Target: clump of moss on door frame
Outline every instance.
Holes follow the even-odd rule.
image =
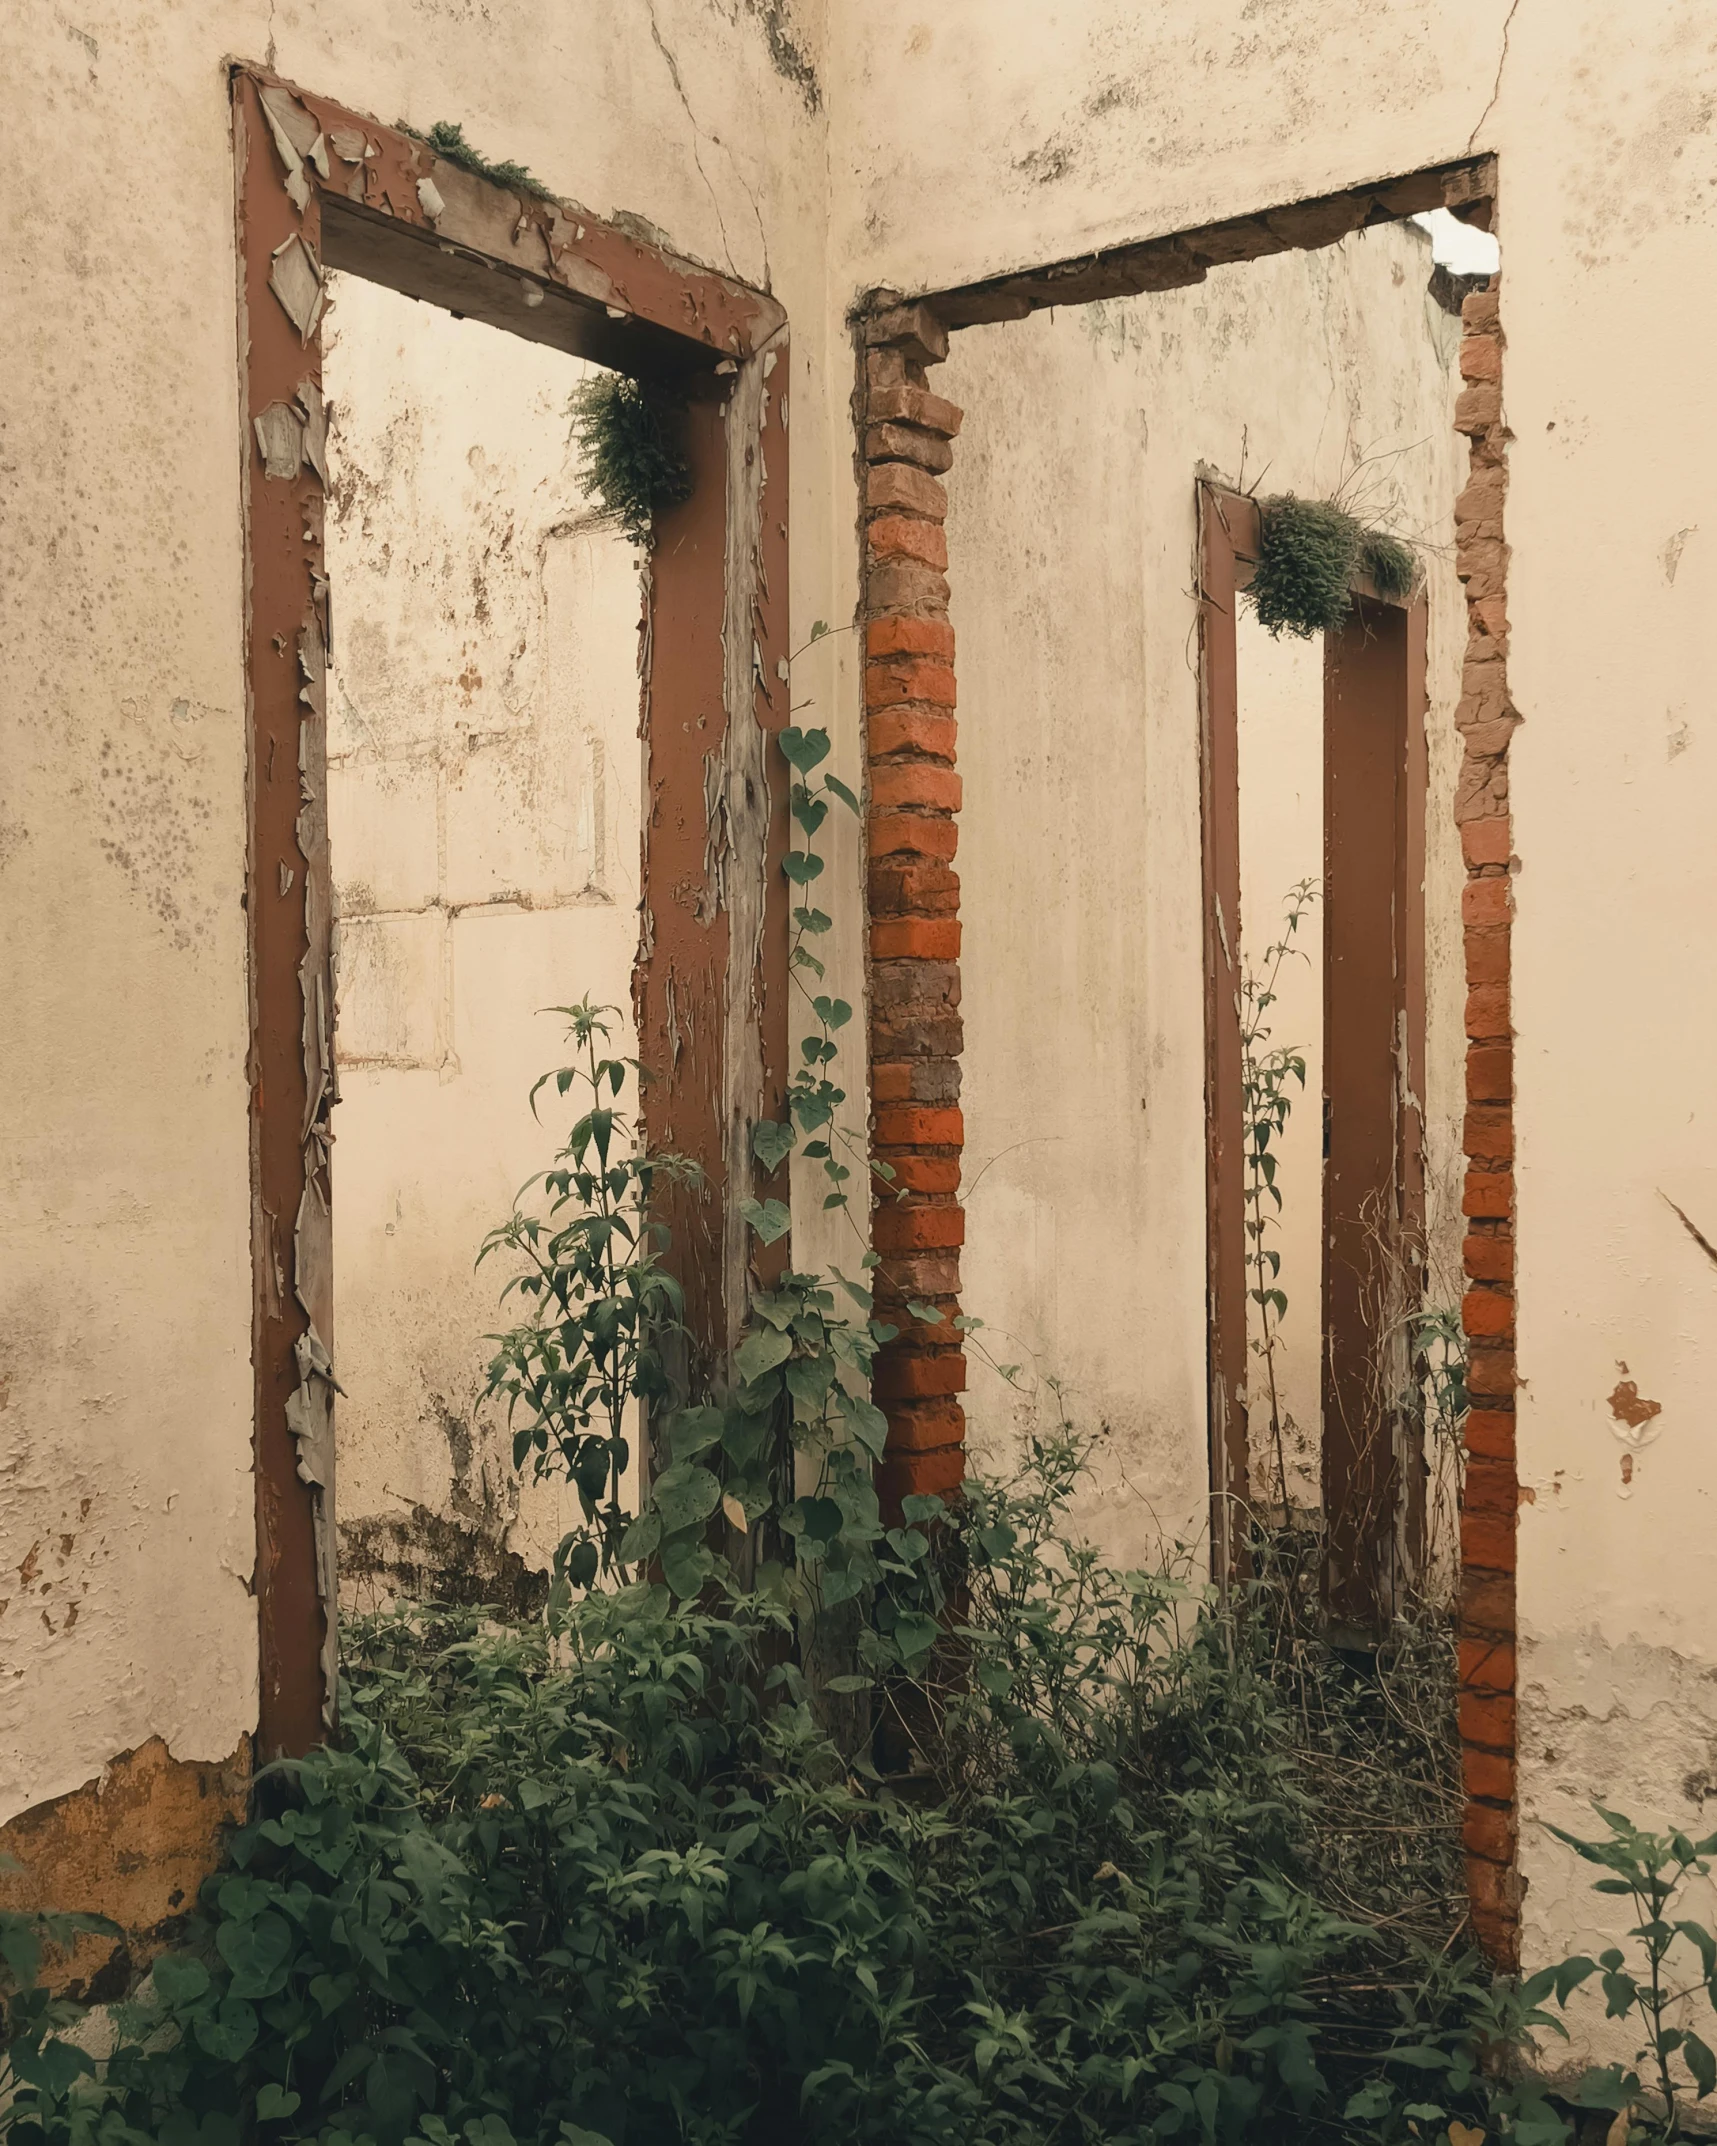
[[[461,122],[435,122],[426,133],[400,120],[398,129],[412,138],[426,143],[439,158],[473,174],[504,186],[519,194],[540,199],[552,199],[551,191],[523,165],[511,160],[491,160],[466,139]]]
[[[1304,500],[1290,494],[1260,502],[1261,552],[1248,593],[1259,621],[1277,638],[1284,632],[1303,639],[1343,626],[1352,608],[1352,583],[1357,575],[1366,575],[1384,600],[1404,602],[1416,586],[1417,570],[1412,551],[1397,539],[1367,527],[1333,501]]]
[[[634,543],[645,544],[649,538],[655,511],[687,500],[693,491],[689,465],[676,437],[676,406],[663,392],[620,374],[602,373],[579,385],[570,403],[574,437],[582,449],[581,476],[588,489]]]

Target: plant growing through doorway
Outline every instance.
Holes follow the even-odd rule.
[[[655,1568],[679,1598],[743,1582],[812,1621],[864,1596],[872,1601],[858,1653],[878,1673],[923,1664],[937,1635],[941,1602],[924,1525],[944,1510],[939,1498],[908,1498],[900,1526],[885,1527],[872,1475],[888,1426],[867,1392],[875,1352],[899,1330],[877,1313],[860,1232],[859,1276],[788,1270],[753,1291],[729,1378],[719,1370],[691,1393],[674,1391],[665,1369],[682,1302],[661,1264],[668,1233],[649,1211],[655,1181],[687,1167],[672,1156],[646,1155],[618,1102],[637,1061],[605,1055],[611,1008],[569,1007],[578,1059],[537,1083],[588,1101],[553,1169],[536,1181],[546,1212],[519,1207],[483,1248],[514,1253],[522,1265],[510,1282],[528,1316],[498,1342],[489,1391],[507,1397],[517,1463],[574,1481],[584,1518],[561,1546],[556,1575],[570,1588]],[[826,866],[815,840],[833,805],[858,814],[857,796],[827,768],[828,733],[794,726],[780,733],[795,834],[782,868],[795,892],[789,970],[808,1015],[783,1119],[754,1126],[753,1153],[766,1176],[778,1175],[795,1151],[818,1167],[823,1211],[850,1213],[850,1182],[867,1164],[862,1142],[840,1119],[847,1094],[835,1075],[851,1004],[827,991],[826,961],[813,950],[833,928],[812,893]],[[631,1450],[624,1424],[634,1404],[648,1409],[656,1469],[632,1516],[618,1495]],[[761,1248],[776,1244],[793,1226],[788,1199],[745,1200],[741,1210]],[[910,1302],[906,1315],[938,1322],[937,1308]],[[836,1688],[869,1685],[868,1674],[834,1679]]]
[[[682,1321],[681,1287],[660,1263],[668,1232],[650,1216],[657,1180],[695,1178],[695,1166],[674,1155],[646,1153],[619,1100],[638,1062],[608,1054],[610,1009],[584,1002],[555,1010],[569,1018],[574,1061],[543,1075],[530,1093],[533,1115],[541,1092],[551,1085],[562,1100],[575,1091],[584,1105],[552,1167],[523,1189],[541,1194],[540,1202],[515,1209],[484,1241],[477,1263],[510,1252],[520,1264],[501,1289],[501,1302],[516,1298],[527,1315],[507,1333],[490,1337],[498,1346],[487,1376],[487,1393],[505,1398],[515,1469],[530,1465],[536,1479],[562,1475],[577,1491],[584,1518],[556,1551],[556,1576],[583,1588],[614,1572],[630,1515],[621,1504],[621,1486],[631,1458],[627,1419],[635,1408],[661,1404],[670,1391],[663,1346]]]
[[[1306,877],[1288,891],[1280,937],[1265,949],[1258,970],[1247,970],[1242,979],[1241,1037],[1249,1300],[1257,1307],[1256,1328],[1248,1346],[1262,1366],[1269,1409],[1269,1433],[1277,1469],[1278,1502],[1285,1524],[1289,1507],[1283,1418],[1277,1372],[1279,1326],[1288,1309],[1288,1297],[1281,1284],[1281,1254],[1268,1240],[1278,1226],[1284,1198],[1277,1182],[1280,1143],[1292,1112],[1296,1092],[1305,1089],[1306,1067],[1303,1046],[1275,1045],[1270,1017],[1284,961],[1306,957],[1295,943],[1297,931],[1319,894],[1319,881]]]

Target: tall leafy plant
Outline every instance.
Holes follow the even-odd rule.
[[[1248,969],[1242,979],[1242,1083],[1244,1115],[1246,1232],[1250,1301],[1256,1309],[1249,1349],[1262,1368],[1268,1407],[1269,1433],[1276,1463],[1278,1499],[1285,1520],[1289,1504],[1284,1423],[1277,1369],[1280,1325],[1288,1310],[1288,1298],[1281,1281],[1281,1253],[1270,1240],[1279,1225],[1284,1196],[1277,1182],[1281,1140],[1290,1118],[1296,1093],[1305,1089],[1306,1065],[1303,1046],[1274,1043],[1270,1009],[1276,1004],[1282,967],[1292,957],[1305,958],[1294,940],[1320,889],[1316,878],[1306,878],[1289,890],[1281,934],[1264,952],[1258,970]]]
[[[640,1068],[607,1050],[618,1013],[586,1003],[567,1009],[577,1056],[533,1089],[577,1094],[583,1108],[553,1168],[526,1188],[536,1195],[488,1238],[481,1257],[510,1252],[520,1264],[506,1286],[528,1315],[498,1342],[489,1389],[507,1403],[517,1464],[573,1482],[584,1516],[559,1549],[558,1574],[576,1588],[651,1569],[682,1599],[744,1581],[809,1621],[868,1596],[876,1606],[861,1652],[874,1671],[921,1664],[934,1640],[939,1597],[922,1523],[941,1510],[939,1499],[912,1500],[902,1526],[885,1527],[872,1476],[888,1427],[867,1391],[876,1351],[900,1329],[878,1313],[850,1188],[869,1168],[884,1185],[892,1175],[845,1122],[838,1059],[853,1007],[829,990],[821,945],[834,927],[813,892],[827,865],[816,838],[833,808],[858,814],[858,798],[830,769],[827,731],[790,726],[779,735],[795,836],[782,865],[792,889],[790,972],[804,1017],[783,1117],[755,1125],[752,1148],[765,1179],[783,1179],[795,1154],[815,1166],[822,1211],[849,1215],[857,1244],[856,1273],[788,1269],[750,1294],[746,1327],[728,1375],[691,1394],[672,1391],[666,1365],[684,1307],[664,1264],[668,1232],[650,1213],[656,1182],[689,1169],[678,1157],[649,1154],[620,1100]],[[633,1513],[622,1502],[634,1410],[647,1412],[654,1467]],[[741,1205],[760,1247],[776,1244],[792,1229],[791,1198],[772,1193]],[[905,1315],[937,1322],[939,1309],[912,1302]]]
[[[614,1573],[629,1515],[620,1499],[632,1453],[631,1421],[639,1407],[661,1406],[670,1392],[664,1349],[684,1314],[682,1289],[661,1263],[669,1232],[650,1212],[658,1180],[696,1177],[695,1166],[674,1155],[647,1153],[621,1100],[638,1062],[607,1053],[616,1010],[584,1002],[565,1008],[574,1060],[544,1075],[531,1092],[532,1110],[546,1087],[583,1105],[551,1169],[527,1182],[511,1216],[486,1238],[477,1261],[510,1253],[517,1265],[500,1293],[526,1313],[497,1343],[486,1381],[490,1395],[505,1399],[515,1467],[566,1478],[578,1493],[583,1519],[556,1551],[557,1574],[575,1587]]]

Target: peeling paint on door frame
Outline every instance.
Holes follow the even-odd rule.
[[[561,200],[522,196],[437,158],[428,144],[245,65],[232,68],[243,430],[249,786],[250,1060],[261,1759],[303,1752],[332,1724],[335,1682],[332,1191],[334,909],[327,834],[325,685],[330,611],[323,539],[326,466],[320,335],[328,268],[353,271],[419,299],[639,377],[671,382],[686,398],[694,497],[659,517],[646,591],[640,665],[646,801],[639,957],[634,979],[648,1140],[694,1158],[704,1178],[672,1217],[695,1350],[719,1371],[744,1314],[747,1247],[736,1206],[756,1188],[750,1129],[783,1107],[786,1049],[786,790],[768,779],[765,736],[786,724],[786,316],[776,300]]]

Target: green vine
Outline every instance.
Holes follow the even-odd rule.
[[[1277,1352],[1280,1323],[1289,1306],[1280,1281],[1281,1256],[1267,1239],[1279,1222],[1284,1199],[1277,1183],[1278,1147],[1291,1115],[1295,1089],[1303,1091],[1307,1071],[1302,1048],[1273,1044],[1269,1010],[1275,1003],[1282,964],[1297,949],[1294,936],[1319,891],[1317,880],[1307,878],[1289,890],[1281,937],[1265,950],[1260,970],[1246,970],[1242,982],[1242,1064],[1248,1293],[1256,1309],[1257,1332],[1248,1347],[1263,1365],[1269,1416],[1268,1428],[1277,1469],[1278,1502],[1285,1521],[1289,1506],[1284,1425],[1277,1380]]]

